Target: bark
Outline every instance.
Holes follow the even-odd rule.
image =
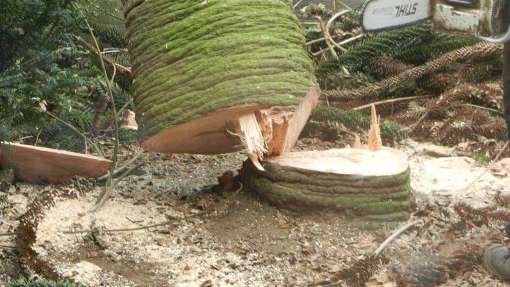
[[[249,153],[257,153],[263,149],[256,146],[274,146],[274,151],[267,152],[277,154],[291,146],[301,131],[310,113],[308,106],[314,106],[315,99],[307,100],[311,87],[315,86],[314,68],[305,48],[305,39],[298,20],[285,0],[240,0],[224,1],[220,0],[198,1],[181,0],[169,1],[165,0],[137,1],[124,1],[124,11],[133,66],[134,84],[134,99],[137,115],[140,120],[144,148],[149,151],[171,153],[189,153],[212,154],[230,152],[247,149]],[[228,127],[238,125],[240,118],[258,116],[262,111],[277,108],[281,110],[283,124],[288,125],[278,143],[274,144],[269,136],[265,142],[258,141],[255,145],[247,133],[240,129]],[[267,134],[280,127],[278,123],[271,123],[273,115],[259,120],[258,125],[268,125]]]

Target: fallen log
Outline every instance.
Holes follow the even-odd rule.
[[[143,138],[142,146],[147,152],[213,154],[246,150],[252,159],[266,155],[278,155],[292,148],[318,100],[319,94],[313,72],[313,64],[305,49],[305,39],[298,20],[289,7],[288,1],[258,0],[207,1],[125,0],[123,4],[131,55],[133,59],[134,89],[134,100]]]
[[[66,151],[20,144],[14,143],[0,142],[0,164],[13,168],[17,178],[32,183],[61,183],[69,181],[74,177],[97,178],[107,173],[112,163],[110,160],[89,155]]]
[[[322,211],[327,210],[340,212],[346,215],[369,221],[388,222],[394,222],[408,219],[411,202],[410,175],[407,157],[404,153],[393,149],[384,148],[376,151],[365,149],[336,149],[324,151],[311,151],[286,153],[278,157],[267,159],[262,163],[265,171],[261,171],[253,167],[251,162],[246,162],[243,171],[243,180],[246,187],[275,205],[300,212],[309,211]]]

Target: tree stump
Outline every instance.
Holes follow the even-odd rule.
[[[246,162],[243,171],[243,180],[246,188],[256,192],[271,203],[289,209],[301,212],[330,210],[371,222],[396,222],[408,219],[411,202],[410,173],[407,156],[402,152],[392,149],[384,148],[376,151],[364,149],[336,149],[325,151],[311,151],[286,153],[281,156],[267,159],[263,163],[264,171],[254,168],[251,162]]]

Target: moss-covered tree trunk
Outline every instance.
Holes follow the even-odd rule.
[[[317,101],[318,93],[314,89],[313,63],[309,58],[304,44],[305,40],[298,21],[285,0],[123,0],[130,51],[133,63],[135,102],[145,139],[143,145],[146,150],[164,152],[204,153],[208,154],[237,151],[244,148],[256,154],[278,154],[292,147]]]
[[[262,196],[270,202],[281,207],[301,212],[308,211],[314,212],[327,210],[339,212],[348,216],[357,218],[371,222],[394,222],[408,219],[411,201],[409,166],[405,154],[391,149],[385,149],[375,152],[367,150],[349,149],[338,149],[336,150],[288,153],[276,158],[266,160],[263,164],[266,171],[256,170],[250,163],[246,162],[243,171],[243,180],[246,187]]]

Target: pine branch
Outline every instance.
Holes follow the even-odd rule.
[[[322,64],[318,67],[317,74],[318,78],[323,78],[328,74],[336,72],[343,64],[352,73],[361,71],[370,64],[370,59],[380,56],[385,55],[393,56],[412,47],[425,42],[432,38],[434,34],[431,29],[430,24],[423,24],[388,32],[380,33],[366,38],[357,44],[350,47],[347,52],[340,55],[338,59],[331,60]]]
[[[372,58],[370,61],[371,73],[375,73],[378,77],[385,78],[397,75],[405,71],[413,68],[413,66],[405,63],[399,60],[385,55],[386,56]]]
[[[387,90],[400,86],[405,82],[414,81],[430,74],[437,72],[447,66],[459,61],[464,61],[469,59],[489,57],[501,52],[502,50],[501,46],[485,43],[480,43],[475,45],[458,49],[447,53],[442,56],[423,65],[411,69],[375,84],[373,84],[367,87],[355,90],[334,90],[324,91],[323,95],[329,98],[328,100],[334,101],[357,98],[367,98],[374,97]]]
[[[312,125],[316,122],[325,123],[333,123],[340,124],[351,130],[359,129],[366,130],[370,128],[371,119],[369,115],[358,111],[344,111],[336,108],[328,107],[319,107],[312,113],[308,126]],[[402,131],[403,127],[394,122],[386,120],[382,120],[380,124],[381,130],[381,135],[387,139],[398,140],[404,139],[408,137],[407,133]]]

